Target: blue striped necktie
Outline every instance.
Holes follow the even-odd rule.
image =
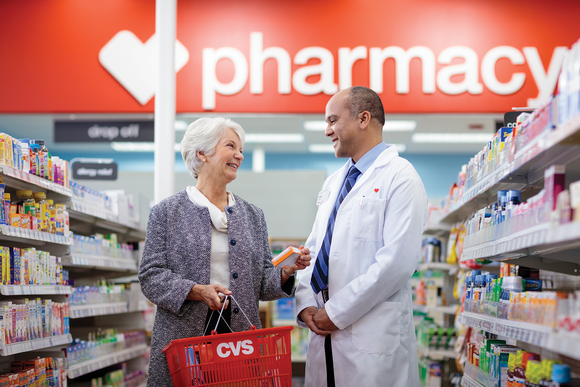
[[[329,254],[332,240],[332,236],[336,217],[338,210],[342,202],[356,182],[357,177],[362,173],[353,165],[349,170],[336,201],[328,223],[325,237],[315,263],[311,279],[311,285],[315,293],[317,294],[322,290],[326,289],[328,285],[328,272]]]

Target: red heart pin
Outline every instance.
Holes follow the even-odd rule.
[[[379,190],[379,188],[375,188],[374,191],[376,194]]]

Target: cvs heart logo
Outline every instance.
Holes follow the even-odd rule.
[[[99,62],[140,104],[144,105],[155,95],[158,53],[155,34],[143,44],[131,31],[124,30],[117,33],[99,52]],[[176,73],[189,61],[189,51],[176,39],[175,46],[175,71]]]
[[[243,340],[235,343],[231,342],[224,342],[217,345],[216,350],[218,356],[223,359],[227,358],[232,355],[235,356],[240,356],[240,353],[244,355],[250,355],[254,353],[254,348],[252,340]]]

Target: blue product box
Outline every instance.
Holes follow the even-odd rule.
[[[284,298],[278,300],[276,305],[277,309],[277,318],[280,320],[294,320],[296,319],[294,303],[294,298]]]

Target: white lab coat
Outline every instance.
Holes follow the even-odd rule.
[[[412,309],[412,294],[410,280],[420,259],[422,233],[426,225],[428,202],[422,181],[410,163],[399,156],[393,145],[380,154],[373,164],[358,180],[339,208],[334,229],[329,259],[329,300],[326,304],[327,315],[339,329],[332,332],[332,346],[336,387],[364,386],[407,387],[419,387],[418,368]],[[346,165],[325,181],[319,200],[324,200],[319,206],[313,229],[306,243],[313,257],[317,256],[325,235],[328,220],[347,171]],[[324,337],[310,332],[306,368],[306,387],[326,387]],[[323,307],[321,292],[316,296],[310,285],[313,263],[307,269],[299,272],[296,294],[296,312],[310,306]],[[297,319],[299,326],[306,327],[304,323]],[[326,197],[324,190],[330,191]]]

